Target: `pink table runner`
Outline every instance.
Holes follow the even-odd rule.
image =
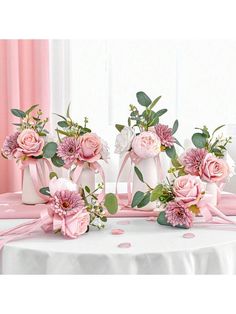
[[[4,194],[0,194],[0,219],[28,219],[39,218],[41,210],[45,208],[46,204],[26,205],[21,203],[21,193],[6,193]],[[218,208],[226,215],[232,216],[236,216],[236,194],[226,193],[222,193],[221,200],[219,204],[218,203]],[[157,212],[153,211],[146,211],[136,210],[129,208],[123,208],[115,215],[110,217],[148,217],[157,216]],[[126,194],[120,194],[120,198],[124,199],[126,198]]]

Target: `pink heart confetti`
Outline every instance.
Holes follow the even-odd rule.
[[[149,217],[145,220],[148,221],[156,221],[157,219],[157,217]]]
[[[122,229],[112,229],[111,233],[113,234],[111,235],[120,235],[124,233],[124,230]]]
[[[117,221],[117,224],[122,225],[126,225],[130,224],[130,221],[126,220],[120,220],[122,221]]]
[[[122,243],[118,244],[118,247],[121,248],[130,248],[131,247],[131,243],[127,242]]]
[[[182,235],[184,236],[182,237],[189,239],[193,238],[196,236],[192,233],[186,233]]]

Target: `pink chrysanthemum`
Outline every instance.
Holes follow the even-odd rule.
[[[175,141],[175,140],[172,134],[172,129],[167,126],[169,125],[157,124],[155,127],[155,129],[156,133],[160,140],[162,145],[166,147],[172,147],[174,145]]]
[[[52,208],[53,212],[61,216],[69,216],[83,210],[85,204],[80,194],[74,191],[64,190],[60,191],[58,191],[53,195],[51,210]]]
[[[200,174],[200,167],[203,160],[207,154],[208,152],[203,148],[192,148],[188,150],[181,156],[181,162],[184,166],[185,168],[185,172],[192,175],[199,176]]]
[[[5,157],[9,159],[13,159],[16,151],[19,146],[17,142],[17,139],[20,133],[21,132],[16,132],[12,135],[10,135],[6,137],[4,142],[3,145],[2,152]]]
[[[63,139],[63,141],[58,145],[57,152],[58,156],[64,161],[66,167],[67,166],[71,166],[79,157],[80,145],[78,140],[74,138],[70,137],[67,137]]]
[[[192,226],[193,222],[193,214],[191,213],[183,202],[178,202],[172,201],[170,202],[169,202],[166,208],[165,213],[168,224],[169,222],[172,226],[176,226],[179,225],[184,226],[188,228]]]

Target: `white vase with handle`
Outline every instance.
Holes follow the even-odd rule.
[[[84,190],[85,186],[88,186],[91,192],[95,190],[95,174],[94,170],[91,169],[88,164],[86,164],[84,165],[78,180],[77,183],[78,187],[81,188],[81,186]],[[85,194],[89,194],[86,192],[85,190]]]
[[[217,202],[218,188],[217,184],[213,182],[208,182],[206,185],[206,193],[211,195],[211,197],[209,201],[213,206],[217,206]]]
[[[33,205],[34,204],[41,204],[46,203],[46,201],[43,197],[40,197],[40,191],[39,194],[38,194],[36,190],[31,176],[29,166],[26,166],[23,172],[22,191],[22,203],[27,204]],[[41,163],[42,168],[45,172],[45,168],[43,162],[43,161],[40,160],[37,162]],[[43,184],[39,184],[39,189],[43,187],[44,187]],[[37,180],[40,180],[40,178],[37,178]],[[41,175],[45,175],[45,173],[44,173]]]
[[[135,166],[139,169],[143,176],[144,182],[146,182],[149,186],[153,188],[158,184],[158,180],[157,165],[155,158],[146,158],[148,159],[143,159],[139,161]],[[144,192],[144,193],[148,191],[148,187],[145,183],[141,182],[136,173],[134,171],[133,177],[132,198],[133,198],[136,192],[139,191]],[[139,208],[136,207],[135,209],[140,210],[153,210],[157,208],[156,203],[157,202],[149,202],[148,204],[143,207]]]

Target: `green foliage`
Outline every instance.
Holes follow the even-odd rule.
[[[41,188],[39,192],[44,195],[49,196],[50,196],[50,194],[49,187],[45,187]]]
[[[90,193],[90,188],[87,186],[85,186],[85,191],[88,193]]]
[[[147,107],[152,104],[152,103],[151,99],[143,92],[141,91],[137,93],[136,96],[139,104],[143,106]]]
[[[150,201],[150,192],[147,192],[142,200],[137,206],[139,208],[141,208],[147,205]]]
[[[170,159],[175,159],[177,155],[176,150],[174,146],[170,147],[167,147],[165,150],[165,151],[167,155]]]
[[[54,142],[50,142],[46,144],[43,149],[43,154],[45,158],[51,158],[56,154],[57,148],[57,144]]]
[[[134,208],[144,199],[145,193],[140,191],[137,191],[134,196],[132,202],[131,206],[133,207],[131,208]]]
[[[115,125],[116,128],[120,133],[125,126],[124,125],[116,124]]]
[[[50,172],[49,176],[50,180],[54,177],[58,178],[57,174],[55,173],[57,172]]]
[[[64,166],[64,162],[60,157],[55,154],[51,159],[52,162],[54,166],[59,167],[60,167]]]
[[[179,124],[178,120],[175,120],[175,121],[172,128],[172,134],[175,134],[178,129],[179,125]]]
[[[194,135],[193,133],[192,140],[193,144],[198,148],[202,148],[206,147],[207,141],[207,135],[206,137],[205,133],[195,133]]]
[[[150,200],[151,202],[156,201],[157,201],[162,194],[163,192],[163,186],[164,185],[160,184],[158,185],[153,189],[151,193]]]
[[[26,113],[24,111],[17,109],[11,109],[11,113],[15,116],[21,118],[22,118],[26,117]]]
[[[104,205],[110,214],[115,214],[117,212],[118,208],[118,203],[117,198],[114,193],[109,193],[105,195],[105,198]]]
[[[135,166],[134,169],[136,174],[141,182],[144,182],[143,176],[140,170]]]
[[[32,105],[25,113],[27,115],[29,115],[35,108],[39,106],[38,104],[34,104],[36,105]]]

